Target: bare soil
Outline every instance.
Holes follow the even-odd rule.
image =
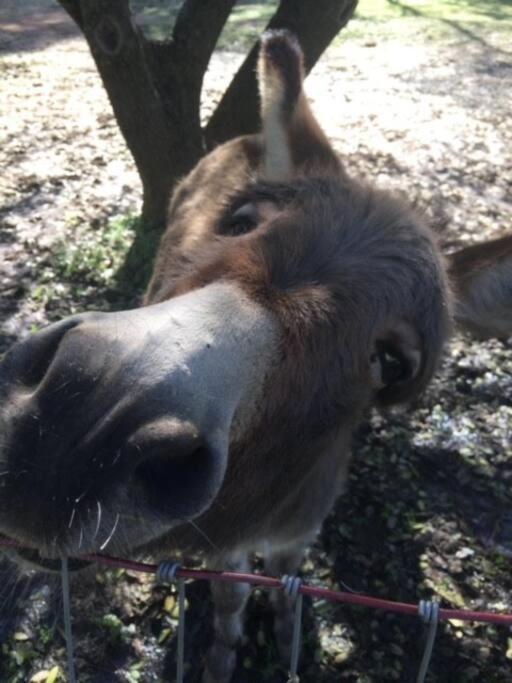
[[[305,581],[410,602],[436,596],[447,606],[512,612],[512,493],[511,429],[512,421],[512,339],[481,342],[455,336],[437,378],[421,402],[402,413],[372,414],[355,439],[353,465],[347,492],[328,519],[301,569]],[[29,19],[14,2],[6,2],[0,33],[0,352],[35,328],[74,311],[120,305],[114,294],[116,269],[130,236],[128,217],[137,215],[141,186],[85,44],[61,11],[36,2]],[[404,194],[427,212],[446,249],[510,232],[512,200],[512,128],[510,124],[512,54],[497,19],[484,35],[455,29],[442,39],[424,35],[353,37],[332,47],[308,79],[307,88],[319,118],[351,171]],[[95,683],[173,681],[175,613],[167,592],[130,573],[97,571],[75,581],[73,602],[79,681]],[[306,604],[302,682],[307,683],[414,681],[423,645],[420,620],[319,602]],[[57,583],[43,576],[15,578],[7,559],[2,566],[3,608],[0,617],[0,680],[10,683],[25,681],[64,663]],[[512,640],[506,628],[450,621],[439,628],[429,680],[444,683],[512,681]],[[285,682],[286,666],[279,662],[272,634],[272,617],[265,592],[255,591],[247,612],[247,639],[240,651],[235,683]],[[187,640],[188,681],[198,681],[202,657],[210,637],[208,586],[188,585]],[[214,56],[203,99],[206,117],[243,55],[225,50]]]

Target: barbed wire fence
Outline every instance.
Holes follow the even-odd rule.
[[[158,583],[176,585],[178,594],[178,618],[176,662],[176,683],[183,683],[185,667],[184,657],[185,623],[185,580],[205,580],[215,582],[243,583],[268,589],[284,590],[294,605],[294,620],[288,683],[300,683],[298,671],[301,637],[303,596],[308,596],[314,599],[320,599],[418,617],[426,626],[426,635],[424,648],[415,683],[425,683],[439,622],[454,619],[512,627],[512,614],[460,609],[442,608],[437,601],[422,600],[417,604],[399,602],[365,595],[333,590],[306,585],[298,576],[271,577],[260,574],[185,568],[175,562],[165,562],[155,564],[133,561],[105,555],[93,554],[83,556],[83,559],[111,568],[117,568],[154,575]],[[63,558],[61,571],[63,600],[64,629],[66,641],[68,676],[69,683],[76,683],[68,566],[67,558]],[[16,541],[0,537],[0,546],[19,547]]]

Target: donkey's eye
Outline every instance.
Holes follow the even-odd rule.
[[[221,233],[227,235],[233,235],[233,236],[245,234],[257,227],[259,218],[257,207],[251,203],[246,203],[239,208],[224,221],[220,227]]]
[[[382,382],[385,386],[406,380],[410,377],[411,371],[409,364],[406,357],[395,349],[392,349],[383,344],[378,345],[377,355],[380,363]]]

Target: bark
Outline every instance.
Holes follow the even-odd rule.
[[[175,181],[192,168],[204,152],[204,147],[200,121],[200,98],[203,76],[220,33],[236,0],[189,0],[184,3],[177,19],[171,41],[159,42],[147,40],[132,19],[128,0],[58,0],[81,29],[87,41],[111,103],[117,121],[137,166],[143,185],[143,224],[145,228],[161,230],[164,224],[169,195]]]
[[[276,12],[268,24],[267,29],[286,28],[295,33],[304,52],[305,70],[307,74],[336,35],[348,22],[354,13],[358,0],[281,0]],[[259,126],[258,92],[255,79],[258,44],[256,43],[230,84],[204,131],[207,147],[211,148],[235,136],[255,132]]]

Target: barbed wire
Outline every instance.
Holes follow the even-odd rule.
[[[462,609],[441,608],[437,602],[421,600],[418,604],[407,603],[308,585],[297,577],[287,576],[279,578],[258,574],[240,572],[185,568],[174,562],[165,562],[157,564],[136,561],[100,554],[80,555],[81,559],[112,568],[117,568],[154,575],[160,583],[177,583],[179,596],[179,608],[177,662],[177,683],[182,683],[184,674],[184,624],[185,614],[184,583],[185,579],[232,583],[243,583],[264,588],[284,590],[295,604],[294,617],[294,633],[292,647],[292,653],[288,683],[299,683],[297,671],[302,612],[302,597],[304,596],[374,609],[381,609],[389,612],[420,617],[429,629],[416,683],[424,683],[433,649],[438,622],[454,619],[499,625],[512,627],[512,613],[499,613],[487,611]],[[70,627],[71,619],[69,604],[69,583],[63,580],[64,603],[67,607],[68,612],[64,614],[66,625],[69,677],[70,681],[76,680],[72,660],[73,646]],[[0,537],[0,546],[16,548],[22,547],[15,540]],[[67,560],[63,559],[63,575],[67,578]]]
[[[299,593],[313,598],[331,600],[337,602],[355,605],[415,616],[418,616],[418,604],[406,603],[377,598],[371,596],[327,589],[302,584],[299,589]],[[283,588],[281,578],[270,577],[260,574],[181,568],[177,569],[176,578],[217,581],[218,582],[237,582],[269,588]],[[475,610],[440,608],[439,613],[439,620],[444,621],[452,619],[490,623],[498,625],[512,626],[512,614]],[[81,558],[107,566],[127,569],[133,571],[154,574],[158,571],[159,565],[133,561],[104,555],[91,554]]]

